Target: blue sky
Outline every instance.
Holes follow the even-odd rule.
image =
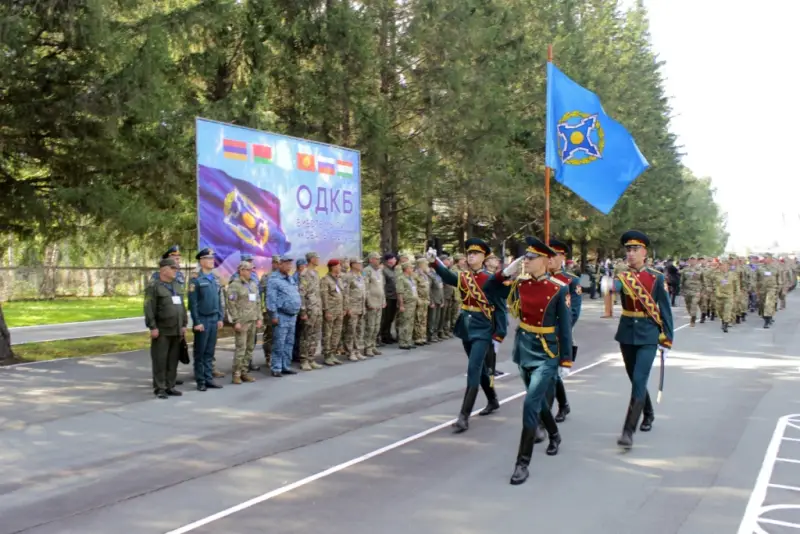
[[[677,134],[685,152],[684,163],[698,175],[711,177],[717,192],[717,200],[728,215],[729,249],[743,251],[745,247],[764,248],[777,240],[786,251],[800,250],[800,210],[797,203],[800,151],[800,124],[796,104],[800,99],[798,67],[800,0],[644,0],[649,13],[653,49],[666,64],[662,72],[666,79],[665,88],[673,109],[672,131]],[[633,0],[623,0],[622,5],[630,5]]]

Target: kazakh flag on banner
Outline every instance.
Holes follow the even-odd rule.
[[[650,165],[641,153],[632,137],[624,127],[606,115],[598,96],[574,82],[551,63],[547,64],[547,115],[546,138],[546,165],[554,171],[556,180],[570,189],[604,214],[608,214],[630,184]]]

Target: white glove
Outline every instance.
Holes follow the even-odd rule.
[[[429,248],[426,253],[426,259],[431,263],[435,261],[437,256],[436,254],[436,250],[433,248]]]
[[[669,354],[670,350],[670,349],[660,345],[659,344],[658,349],[661,351],[663,351],[664,355],[665,360]]]
[[[506,278],[510,278],[519,272],[521,268],[521,263],[525,257],[520,257],[516,259],[501,272]]]
[[[562,380],[567,378],[571,372],[571,368],[569,367],[560,366],[558,370],[558,372],[559,376]]]
[[[492,340],[492,344],[496,355],[499,352],[500,342],[496,341],[497,340]]]

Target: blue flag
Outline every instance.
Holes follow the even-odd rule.
[[[649,165],[630,134],[624,127],[606,115],[598,96],[574,82],[551,63],[547,64],[547,115],[546,138],[546,165],[555,171],[555,179],[603,213],[608,214],[627,188]]]

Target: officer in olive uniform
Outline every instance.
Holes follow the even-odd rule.
[[[161,259],[172,258],[175,262],[178,270],[173,280],[170,284],[177,294],[181,295],[181,297],[185,298],[185,277],[181,269],[181,251],[179,245],[173,245],[162,255]],[[151,282],[159,281],[160,271],[154,271],[151,276]],[[182,385],[184,380],[177,379],[175,380],[176,385]],[[155,390],[156,388],[155,382],[153,386]]]
[[[158,398],[165,399],[169,396],[181,396],[182,392],[175,390],[177,369],[180,352],[180,343],[185,334],[188,321],[182,294],[177,291],[173,283],[178,271],[178,263],[172,258],[162,258],[159,264],[159,275],[156,280],[152,280],[145,291],[144,309],[145,323],[150,332],[151,340],[151,354],[154,391]]]
[[[257,286],[259,286],[259,300],[261,300],[261,289],[259,285],[259,280],[258,276],[254,269],[251,269],[250,279],[255,282]],[[243,262],[254,263],[252,255],[247,253],[240,253],[240,261]],[[268,344],[264,343],[265,347],[265,355],[267,363],[268,367],[270,363],[269,353],[266,351],[271,348],[271,336]],[[249,371],[258,371],[261,366],[254,365],[251,354],[248,366]],[[239,271],[235,271],[230,277],[229,284],[240,277]],[[271,329],[270,331],[270,337],[271,335]]]
[[[189,301],[189,308],[192,320],[194,333],[194,372],[198,390],[205,391],[209,388],[219,388],[223,387],[213,382],[213,363],[218,331],[223,326],[224,308],[224,302],[221,282],[218,276],[212,272],[214,265],[214,252],[209,248],[204,248],[195,256],[200,264],[200,272],[191,278],[188,285]]]
[[[395,284],[397,303],[396,328],[398,336],[398,348],[405,350],[410,350],[416,348],[413,338],[413,332],[418,302],[418,293],[416,279],[413,272],[413,265],[409,262],[404,262],[399,265],[400,273],[395,276]]]
[[[551,239],[549,246],[556,253],[549,263],[549,270],[552,277],[557,279],[569,287],[569,300],[571,315],[571,328],[575,326],[580,316],[582,305],[582,290],[579,277],[566,271],[564,264],[566,258],[571,256],[572,252],[571,248],[566,242],[556,239]],[[564,422],[571,411],[567,398],[564,384],[560,377],[556,375],[554,385],[548,393],[548,409],[552,409],[553,397],[558,401],[558,411],[555,419],[556,423]],[[572,361],[574,362],[578,348],[573,342],[572,351]]]
[[[231,320],[234,326],[235,349],[234,362],[234,369],[232,383],[237,385],[243,382],[251,382],[255,381],[248,373],[248,365],[251,360],[255,342],[257,330],[261,327],[262,317],[260,308],[258,282],[251,277],[253,267],[251,263],[244,261],[239,264],[238,269],[240,276],[229,284],[227,293],[228,297],[227,306]]]
[[[514,471],[510,481],[513,486],[526,482],[538,426],[542,422],[551,438],[545,454],[557,455],[561,440],[558,428],[546,401],[547,390],[551,388],[556,376],[567,377],[572,366],[572,327],[573,313],[570,308],[569,285],[548,274],[548,262],[558,253],[535,237],[526,237],[526,253],[492,278],[485,286],[487,293],[497,294],[502,299],[509,297],[511,313],[520,319],[514,340],[513,359],[518,366],[527,391],[523,407],[523,427]],[[519,275],[523,261],[526,275]],[[511,285],[505,284],[506,280],[513,280]]]
[[[628,268],[617,275],[614,283],[616,292],[620,295],[623,309],[615,339],[619,343],[626,370],[632,384],[630,399],[621,436],[617,442],[621,448],[630,449],[633,445],[633,435],[640,417],[645,412],[640,428],[643,432],[651,430],[654,419],[654,411],[646,388],[657,350],[671,350],[674,333],[669,291],[663,274],[646,266],[647,248],[651,242],[643,232],[632,230],[622,234],[621,242],[626,251]]]
[[[487,415],[499,409],[500,405],[494,387],[490,369],[486,366],[486,356],[492,341],[502,342],[507,330],[506,303],[502,298],[491,303],[483,288],[491,276],[483,265],[484,259],[492,250],[482,239],[470,238],[465,243],[468,267],[457,274],[448,269],[437,257],[434,249],[428,249],[427,257],[444,283],[456,287],[461,295],[461,311],[456,324],[455,335],[461,339],[463,347],[468,356],[467,385],[461,409],[457,421],[452,425],[456,433],[465,432],[469,427],[469,420],[480,386],[487,398],[488,404],[479,415]]]

